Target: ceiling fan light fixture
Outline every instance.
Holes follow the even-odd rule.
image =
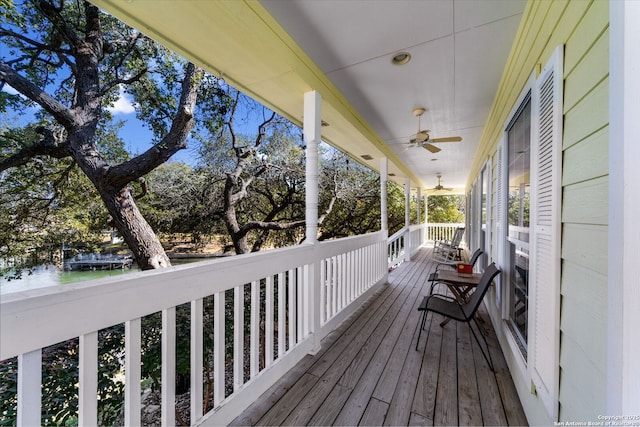
[[[392,64],[397,65],[403,65],[407,63],[411,60],[411,54],[407,52],[403,51],[404,52],[399,52],[393,55],[391,60]]]

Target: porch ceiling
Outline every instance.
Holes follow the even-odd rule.
[[[390,159],[390,172],[399,183],[411,177],[413,187],[430,188],[437,184],[436,173],[441,172],[443,186],[463,189],[514,38],[527,0],[350,0],[307,1],[303,0],[211,1],[91,0],[97,5],[203,67],[298,124],[302,123],[304,91],[318,90],[323,98],[322,119],[330,125],[323,128],[323,138],[376,170],[383,155]],[[463,142],[440,144],[442,151],[434,155],[421,148],[406,149],[403,145],[417,131],[418,123],[411,110],[416,107],[425,107],[426,111],[421,120],[423,129],[430,129],[433,138],[461,135]],[[398,67],[391,63],[392,55],[400,51],[410,52],[412,60]],[[373,160],[361,159],[367,153]]]

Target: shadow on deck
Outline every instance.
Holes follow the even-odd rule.
[[[441,316],[430,314],[417,352],[415,348],[420,314],[416,311],[422,297],[428,293],[427,277],[431,266],[429,259],[430,249],[424,248],[413,259],[389,274],[389,285],[323,341],[321,351],[315,356],[309,355],[237,418],[231,425],[394,425],[527,425],[526,420],[513,383],[484,306],[479,312],[480,320],[489,333],[488,339],[496,373],[489,369],[466,325],[453,321],[440,328]]]

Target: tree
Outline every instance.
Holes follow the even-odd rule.
[[[80,241],[89,248],[94,248],[99,243],[93,231],[105,228],[107,214],[94,187],[70,159],[43,158],[18,168],[12,168],[0,173],[0,182],[2,189],[0,193],[0,259],[11,262],[0,267],[0,276],[8,275],[9,278],[20,276],[23,268],[29,268],[42,262],[50,262],[57,259],[60,248],[64,245]],[[27,146],[38,137],[33,127],[14,127],[0,132],[0,157],[3,151]]]
[[[379,175],[362,165],[352,160],[345,154],[335,149],[329,147],[323,152],[320,173],[321,189],[320,196],[321,202],[332,207],[329,215],[325,215],[319,229],[320,233],[319,240],[325,240],[362,234],[380,229],[380,184]]]
[[[222,202],[210,214],[211,218],[219,218],[223,221],[236,253],[240,254],[259,251],[267,241],[270,232],[298,229],[305,224],[304,213],[304,151],[296,141],[294,126],[283,118],[259,105],[233,89],[232,94],[233,99],[223,129],[202,142],[201,158],[210,177],[209,182],[220,183],[221,187],[212,187],[210,191],[219,194]],[[247,125],[246,120],[242,120],[242,114],[254,117],[249,122],[258,123],[255,133],[241,134],[238,129]]]
[[[464,207],[465,203],[464,196],[460,195],[433,195],[428,197],[428,222],[433,223],[460,223],[464,222]]]
[[[160,268],[171,264],[154,232],[139,211],[130,186],[169,159],[175,152],[186,147],[189,134],[196,124],[196,106],[200,105],[201,126],[212,132],[219,125],[218,112],[226,110],[225,95],[218,80],[204,73],[191,63],[187,63],[86,1],[73,2],[41,0],[33,0],[3,5],[3,24],[0,28],[4,48],[0,66],[0,80],[17,90],[22,96],[3,96],[0,107],[22,109],[29,105],[39,105],[42,110],[36,115],[38,139],[30,144],[2,151],[0,159],[0,173],[11,168],[22,167],[45,157],[68,160],[79,168],[94,186],[110,215],[111,224],[119,231],[142,269]],[[154,133],[154,141],[149,149],[131,159],[111,164],[99,148],[98,141],[101,130],[113,119],[107,109],[118,99],[121,90],[135,98],[138,118],[146,121]]]

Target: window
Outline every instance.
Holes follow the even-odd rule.
[[[507,266],[509,270],[509,280],[507,285],[508,317],[512,329],[525,358],[526,354],[528,333],[528,310],[529,238],[530,234],[529,230],[530,180],[530,171],[531,97],[529,92],[507,128],[507,154],[508,158],[507,177],[508,186],[507,203]]]

